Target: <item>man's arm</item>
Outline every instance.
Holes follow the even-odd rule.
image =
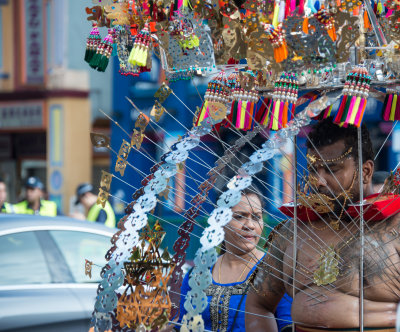
[[[254,280],[254,287],[248,292],[246,303],[246,313],[245,317],[246,325],[246,331],[256,332],[261,331],[274,332],[278,330],[274,315],[275,310],[278,304],[285,292],[283,273],[283,259],[288,239],[291,237],[288,222],[280,227],[282,228],[273,231],[269,250],[262,262],[260,262],[257,273]]]

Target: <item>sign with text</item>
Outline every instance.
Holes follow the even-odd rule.
[[[28,129],[45,129],[45,107],[43,101],[28,101],[26,102],[10,102],[0,103],[0,130],[6,130],[15,129],[19,130]]]
[[[45,40],[44,21],[45,17],[44,15],[43,0],[22,0],[23,7],[22,8],[22,32],[21,30],[22,49],[23,55],[21,60],[22,62],[22,84],[31,85],[43,85],[45,82]]]

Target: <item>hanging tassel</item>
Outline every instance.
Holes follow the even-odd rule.
[[[195,126],[200,126],[203,120],[210,116],[209,109],[209,103],[216,102],[221,103],[225,105],[228,101],[230,96],[225,72],[221,71],[218,75],[211,80],[208,84],[206,92],[204,96],[204,101],[199,113],[197,116],[197,119],[194,120]],[[228,118],[233,116],[232,108]]]
[[[270,109],[271,99],[264,98],[264,100],[262,100],[261,105],[256,112],[256,114],[255,118],[256,122],[265,127],[268,125],[269,119],[269,115]]]
[[[304,0],[300,0],[299,3],[298,9],[298,13],[299,15],[303,15],[304,13],[304,4],[305,6]]]
[[[231,124],[236,128],[242,130],[248,130],[252,129],[254,125],[254,121],[261,117],[257,112],[257,103],[259,99],[257,88],[258,87],[255,74],[251,71],[247,71],[239,74],[240,73],[236,70],[227,78],[228,85],[231,89],[231,111],[228,117]]]
[[[149,25],[150,24],[146,23],[144,28],[140,31],[138,35],[136,36],[134,44],[129,56],[128,61],[131,65],[141,67],[147,67],[148,63],[149,52],[151,37],[149,29]]]
[[[101,72],[105,71],[108,65],[113,49],[113,39],[114,29],[108,29],[108,33],[107,35],[99,45],[96,52],[95,56],[93,56],[92,61],[91,59],[90,66],[95,69],[96,69]]]
[[[281,76],[275,83],[271,112],[271,118],[269,124],[269,128],[272,130],[278,130],[286,127],[292,116],[294,116],[295,108],[295,104],[297,99],[298,93],[298,84],[296,75],[293,73],[285,73],[285,72],[281,74]]]
[[[264,28],[267,35],[267,38],[271,43],[273,47],[275,60],[279,63],[286,59],[288,55],[287,45],[281,30],[282,29],[278,27],[276,30],[273,25],[269,24],[264,24]]]
[[[325,28],[332,41],[336,41],[337,39],[336,31],[334,23],[334,19],[332,15],[326,10],[322,8],[320,9],[319,9],[317,13],[313,15],[317,18],[317,19]],[[303,32],[304,30],[304,23],[303,25]],[[308,34],[308,30],[307,28],[307,32]]]
[[[88,38],[87,38],[85,55],[84,60],[88,63],[90,63],[93,57],[96,53],[97,48],[99,45],[101,41],[101,37],[97,26],[97,23],[93,22],[92,25],[92,29]]]
[[[341,100],[338,112],[333,122],[347,128],[348,124],[360,127],[366,107],[371,78],[368,73],[365,67],[361,66],[357,66],[348,74],[343,91],[343,96]]]
[[[278,21],[280,6],[279,1],[275,1],[274,10],[273,18],[272,23],[273,26],[278,26]]]
[[[392,121],[399,120],[400,118],[400,99],[399,97],[400,91],[396,89],[387,89],[385,98],[382,109],[382,116],[383,120],[388,121]]]
[[[303,21],[303,27],[302,25],[303,31],[306,34],[310,33],[309,32],[309,28],[308,30],[309,24],[309,20],[306,16]]]
[[[364,24],[364,28],[367,30],[372,30],[372,25],[371,27],[370,21],[369,19],[367,10],[364,10],[363,18]]]

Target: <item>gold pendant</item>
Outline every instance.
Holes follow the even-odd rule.
[[[330,226],[331,226],[333,230],[338,231],[340,228],[339,219],[335,221],[331,220],[333,221],[330,221]]]
[[[330,284],[337,280],[337,277],[339,273],[338,262],[338,255],[335,250],[333,246],[329,246],[326,250],[322,252],[318,261],[320,262],[319,268],[315,271],[313,276],[314,282],[317,286],[326,285]]]

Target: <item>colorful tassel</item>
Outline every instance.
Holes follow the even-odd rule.
[[[199,113],[194,121],[195,126],[199,126],[203,120],[210,116],[209,112],[208,103],[211,102],[216,102],[224,104],[228,103],[230,95],[225,72],[221,71],[218,75],[211,80],[208,84],[206,92],[204,96],[204,101]]]
[[[150,56],[149,52],[151,37],[149,29],[149,25],[150,24],[146,23],[144,28],[138,33],[135,39],[134,44],[129,56],[128,61],[131,65],[141,67],[149,67],[149,61],[148,57]],[[151,67],[151,62],[150,65]]]
[[[382,117],[384,121],[393,121],[400,120],[400,96],[399,98],[400,90],[398,89],[387,89],[386,92],[386,96],[383,104],[382,111]]]
[[[336,41],[337,39],[336,31],[334,23],[334,19],[330,13],[326,10],[322,8],[321,9],[320,8],[316,14],[314,14],[314,15],[320,23],[322,23],[327,31],[328,34],[332,40],[332,41]],[[303,29],[304,31],[304,26]]]
[[[246,71],[241,77],[238,71],[234,71],[228,78],[228,84],[231,88],[231,94],[232,100],[231,107],[231,111],[228,117],[229,122],[238,129],[247,131],[252,129],[254,125],[254,121],[257,114],[257,103],[259,99],[256,83],[257,83],[256,77],[252,71]]]
[[[343,91],[343,96],[340,103],[339,109],[335,117],[334,122],[342,126],[346,127],[350,124],[359,127],[361,124],[366,107],[371,78],[368,74],[368,72],[364,66],[358,66],[348,74]]]
[[[97,48],[96,53],[92,58],[90,62],[90,66],[95,69],[96,69],[101,72],[105,71],[108,65],[113,49],[113,41],[114,29],[108,29],[108,33],[107,35],[99,45]]]
[[[283,35],[280,27],[276,28],[274,28],[274,26],[270,24],[264,24],[264,28],[267,35],[267,39],[270,41],[273,47],[275,60],[279,63],[286,59],[288,55],[287,45]]]
[[[92,27],[92,29],[88,38],[87,38],[85,55],[84,60],[88,63],[90,63],[93,57],[96,53],[96,51],[101,41],[101,37],[97,26],[97,23],[93,22]]]
[[[269,123],[269,114],[271,102],[271,99],[265,98],[262,101],[261,99],[261,104],[259,108],[257,110],[255,114],[255,121],[264,127],[268,127],[267,126]]]
[[[271,110],[271,118],[269,124],[269,128],[273,130],[278,130],[286,127],[287,124],[294,115],[295,111],[295,104],[297,100],[298,94],[298,83],[297,79],[296,74],[292,73],[286,73],[284,72],[279,79],[275,82],[275,86]]]

